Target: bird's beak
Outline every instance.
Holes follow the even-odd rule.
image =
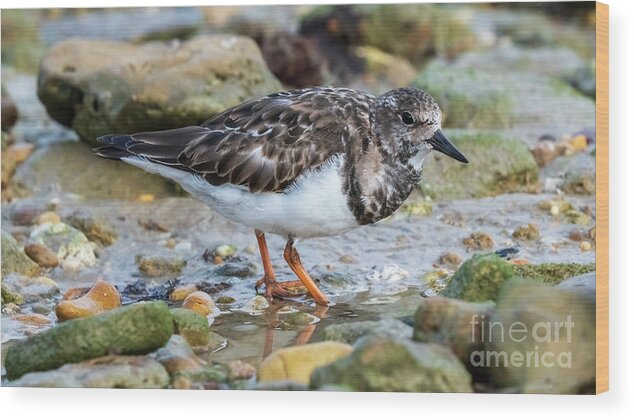
[[[440,129],[435,132],[433,136],[429,141],[432,147],[432,149],[438,151],[463,163],[468,163],[467,158],[446,138]]]

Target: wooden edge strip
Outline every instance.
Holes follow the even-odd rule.
[[[596,169],[596,300],[596,394],[606,392],[609,388],[609,9],[607,4],[596,2],[596,9]]]

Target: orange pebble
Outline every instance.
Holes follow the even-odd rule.
[[[205,316],[209,315],[214,309],[214,304],[212,298],[206,293],[201,291],[197,291],[189,294],[185,299],[182,306],[182,307],[193,311]]]
[[[116,288],[103,280],[98,280],[95,284],[87,293],[80,297],[75,299],[62,301],[56,306],[55,311],[59,321],[64,321],[70,319],[92,316],[117,307],[121,306],[120,296]]]

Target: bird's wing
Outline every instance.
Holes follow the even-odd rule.
[[[128,152],[167,165],[198,174],[213,185],[232,184],[246,187],[252,192],[282,192],[304,171],[317,168],[331,157],[344,151],[344,140],[350,115],[366,115],[370,97],[359,92],[346,89],[324,88],[314,88],[277,93],[243,103],[220,114],[201,125],[159,132],[141,133],[129,136],[104,136],[99,140],[110,148],[109,152],[103,148],[96,152],[104,157],[121,158],[120,153]]]

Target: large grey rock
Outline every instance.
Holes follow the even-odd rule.
[[[496,133],[477,132],[473,133],[463,133],[447,130],[446,135],[469,160],[468,166],[438,153],[426,157],[423,167],[423,175],[420,184],[421,191],[426,195],[441,199],[474,198],[499,195],[504,193],[534,191],[537,185],[539,173],[539,169],[535,160],[527,146],[520,140],[510,137],[501,136]]]
[[[353,344],[362,337],[371,336],[387,338],[402,339],[412,338],[412,327],[396,319],[388,319],[377,321],[365,321],[336,324],[331,325],[325,328],[323,334],[323,339],[343,342],[349,344]]]
[[[38,94],[51,116],[59,122],[74,129],[84,141],[95,146],[97,136],[109,133],[127,133],[166,129],[201,123],[216,114],[247,99],[280,90],[281,86],[268,69],[255,42],[245,37],[222,35],[206,35],[196,37],[186,42],[164,43],[154,42],[138,45],[130,43],[80,39],[70,39],[54,45],[46,54],[41,64],[38,85]]]
[[[471,377],[456,356],[446,347],[435,344],[416,343],[412,341],[371,337],[361,340],[355,345],[355,349],[350,355],[325,366],[316,369],[311,376],[310,386],[314,389],[327,389],[334,386],[356,391],[415,392],[472,392]]]
[[[75,141],[56,144],[36,150],[29,159],[18,167],[13,181],[34,195],[40,197],[54,194],[59,195],[60,191],[79,195],[85,198],[112,199],[135,199],[141,194],[151,194],[158,198],[176,195],[176,191],[173,183],[169,183],[163,177],[150,175],[140,169],[122,162],[107,160],[96,157],[90,148],[80,142]]]
[[[106,356],[76,364],[68,364],[51,371],[29,373],[14,381],[9,382],[8,386],[22,387],[87,388],[166,388],[169,384],[169,375],[163,366],[158,362],[150,358],[142,356]]]
[[[563,394],[592,392],[595,383],[596,353],[595,297],[591,294],[579,291],[571,285],[578,280],[568,280],[564,286],[553,287],[530,281],[520,280],[510,282],[502,291],[491,321],[490,334],[485,334],[486,350],[482,353],[473,355],[472,363],[485,366],[488,370],[492,386],[506,392]]]

